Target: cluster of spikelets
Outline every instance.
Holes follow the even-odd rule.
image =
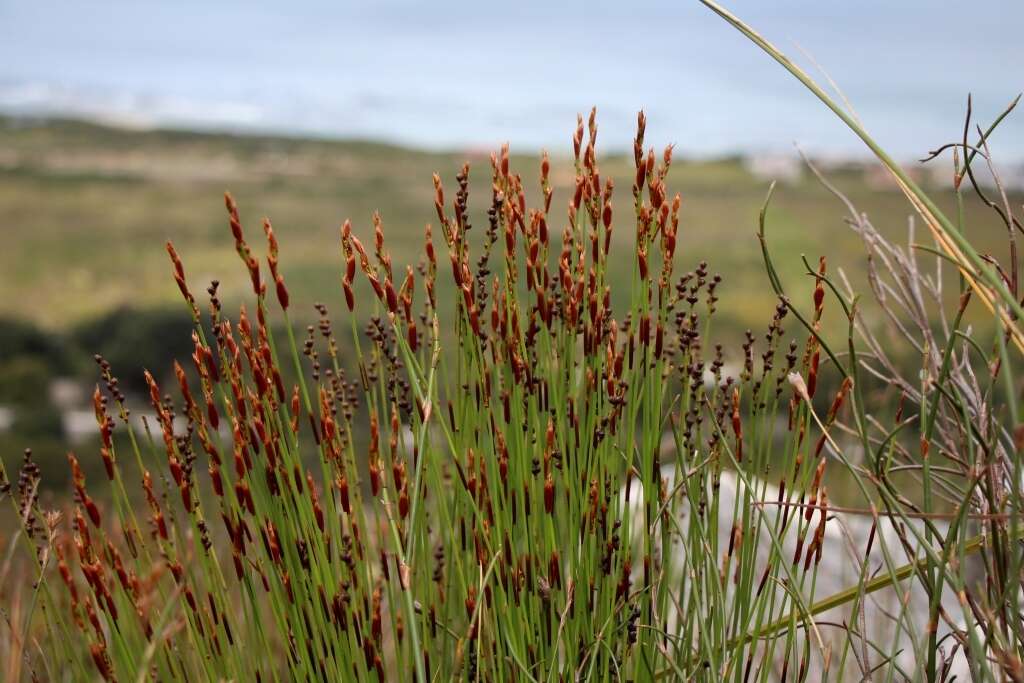
[[[427,225],[421,261],[395,273],[381,217],[375,214],[372,254],[346,220],[341,229],[341,281],[351,336],[338,338],[325,305],[300,346],[289,322],[290,301],[273,226],[264,219],[269,278],[246,239],[237,205],[226,195],[229,225],[255,297],[255,320],[243,305],[235,322],[225,315],[213,281],[204,315],[173,245],[167,244],[175,280],[196,323],[190,371],[175,363],[178,397],[173,400],[147,371],[153,423],[137,434],[110,365],[98,357],[103,385],[93,396],[112,511],[90,498],[78,460],[70,458],[77,501],[68,530],[33,535],[42,572],[53,556],[64,590],[44,581],[45,636],[55,649],[41,666],[109,680],[534,680],[691,675],[710,679],[741,670],[764,676],[806,671],[815,652],[797,617],[751,644],[759,626],[794,615],[812,593],[828,514],[822,447],[852,385],[844,380],[817,428],[808,408],[818,388],[825,266],[821,261],[803,353],[794,340],[781,360],[787,303],[772,315],[757,362],[753,333],[732,355],[707,340],[721,280],[703,263],[675,277],[681,199],[665,187],[673,152],[644,151],[645,117],[640,113],[634,147],[632,276],[628,282],[610,282],[607,265],[614,256],[612,182],[599,174],[594,114],[573,136],[575,174],[559,243],[553,243],[550,161],[544,155],[539,174],[540,207],[529,208],[523,178],[510,168],[508,147],[491,157],[492,188],[483,236],[473,233],[469,209],[469,166],[461,168],[451,205],[437,174],[433,182],[441,248]],[[746,487],[743,500],[719,501],[718,479],[733,466],[776,478],[782,528],[767,528],[752,506],[758,485]],[[797,533],[796,555],[759,561],[767,534]],[[612,312],[612,287],[628,292],[629,308],[619,319]],[[284,319],[284,341],[272,332],[270,288]],[[37,501],[25,493],[20,514],[31,526]],[[739,360],[738,377],[726,376],[726,355]],[[446,252],[451,280],[437,277]],[[720,525],[719,505],[733,507]]]

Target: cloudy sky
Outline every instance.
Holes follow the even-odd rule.
[[[563,2],[527,0],[491,7],[492,3],[328,2],[285,3],[112,0],[97,3],[0,0],[0,112],[82,116],[134,125],[163,125],[375,138],[432,148],[492,146],[506,139],[523,148],[545,146],[556,152],[567,146],[576,112],[598,106],[604,148],[627,146],[638,108],[647,110],[651,143],[675,142],[682,154],[703,155],[755,150],[791,152],[794,141],[817,153],[856,154],[861,144],[780,67],[695,0],[633,0],[629,2]],[[990,121],[1024,86],[1024,4],[1017,1],[883,0],[726,0],[726,5],[812,70],[811,57],[840,85],[870,130],[898,156],[911,159],[959,134],[967,92],[974,92],[977,116]],[[996,155],[1006,161],[1024,160],[1024,107],[994,142]]]

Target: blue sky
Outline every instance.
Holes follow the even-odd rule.
[[[598,105],[604,147],[627,146],[637,108],[647,109],[652,143],[675,142],[683,154],[702,155],[754,150],[791,151],[794,141],[818,153],[858,154],[861,145],[785,72],[699,3],[690,0],[566,3],[525,0],[514,4],[379,2],[240,3],[109,1],[98,3],[0,1],[0,111],[57,113],[144,125],[171,125],[369,137],[434,148],[491,147],[506,139],[523,148],[546,146],[557,152],[566,146],[576,112]],[[958,134],[967,91],[974,92],[977,115],[989,120],[1024,87],[1024,4],[1010,0],[926,1],[739,0],[725,4],[806,66],[805,50],[840,84],[869,128],[900,157],[912,158]],[[995,141],[995,154],[1007,161],[1024,159],[1024,110]]]

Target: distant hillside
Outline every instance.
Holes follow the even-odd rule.
[[[235,193],[254,244],[260,244],[260,217],[269,215],[281,242],[283,267],[300,315],[316,300],[340,303],[338,225],[350,217],[357,233],[369,237],[372,211],[380,210],[387,233],[408,239],[393,239],[396,263],[418,260],[424,225],[434,220],[432,173],[438,171],[450,189],[464,160],[471,163],[471,206],[481,233],[489,197],[490,170],[486,151],[433,153],[368,142],[249,136],[161,130],[133,131],[68,120],[29,120],[0,118],[0,214],[5,242],[0,252],[0,316],[25,318],[48,327],[65,327],[125,305],[148,307],[176,302],[178,294],[169,274],[163,242],[173,239],[199,292],[211,278],[221,279],[223,297],[230,302],[244,293],[245,281],[231,245],[221,195],[226,189]],[[755,221],[771,176],[783,179],[770,213],[769,237],[784,278],[795,283],[802,270],[798,254],[827,255],[833,264],[861,271],[862,259],[856,238],[843,224],[844,207],[796,165],[784,159],[687,162],[684,135],[668,183],[684,197],[680,267],[686,270],[704,258],[723,276],[722,317],[735,328],[760,326],[772,301],[762,270]],[[910,210],[900,194],[860,166],[839,166],[831,171],[833,179],[882,227],[903,232]],[[603,172],[616,179],[617,240],[632,243],[630,183],[632,160],[618,155],[601,161]],[[559,235],[573,173],[566,159],[555,156],[552,176],[555,188],[551,222]],[[539,157],[516,155],[511,164],[535,190]],[[991,248],[1000,248],[1002,234],[993,230]]]

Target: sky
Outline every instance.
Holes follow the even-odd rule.
[[[814,154],[863,155],[863,145],[787,72],[696,0],[651,0],[572,2],[518,0],[514,3],[331,2],[320,0],[299,3],[118,0],[65,2],[0,0],[0,113],[83,117],[133,126],[167,126],[369,138],[434,149],[491,148],[505,141],[526,152],[540,147],[566,152],[577,113],[598,106],[601,144],[607,150],[629,147],[638,108],[646,110],[651,144],[675,143],[680,155],[703,156],[747,152],[793,153],[794,142]],[[1024,88],[1024,4],[1016,0],[859,0],[727,0],[724,4],[812,72],[820,65],[842,89],[869,130],[895,155],[910,159],[960,136],[967,93],[973,93],[977,120],[988,123]],[[1024,105],[992,141],[997,161],[1024,161]]]

